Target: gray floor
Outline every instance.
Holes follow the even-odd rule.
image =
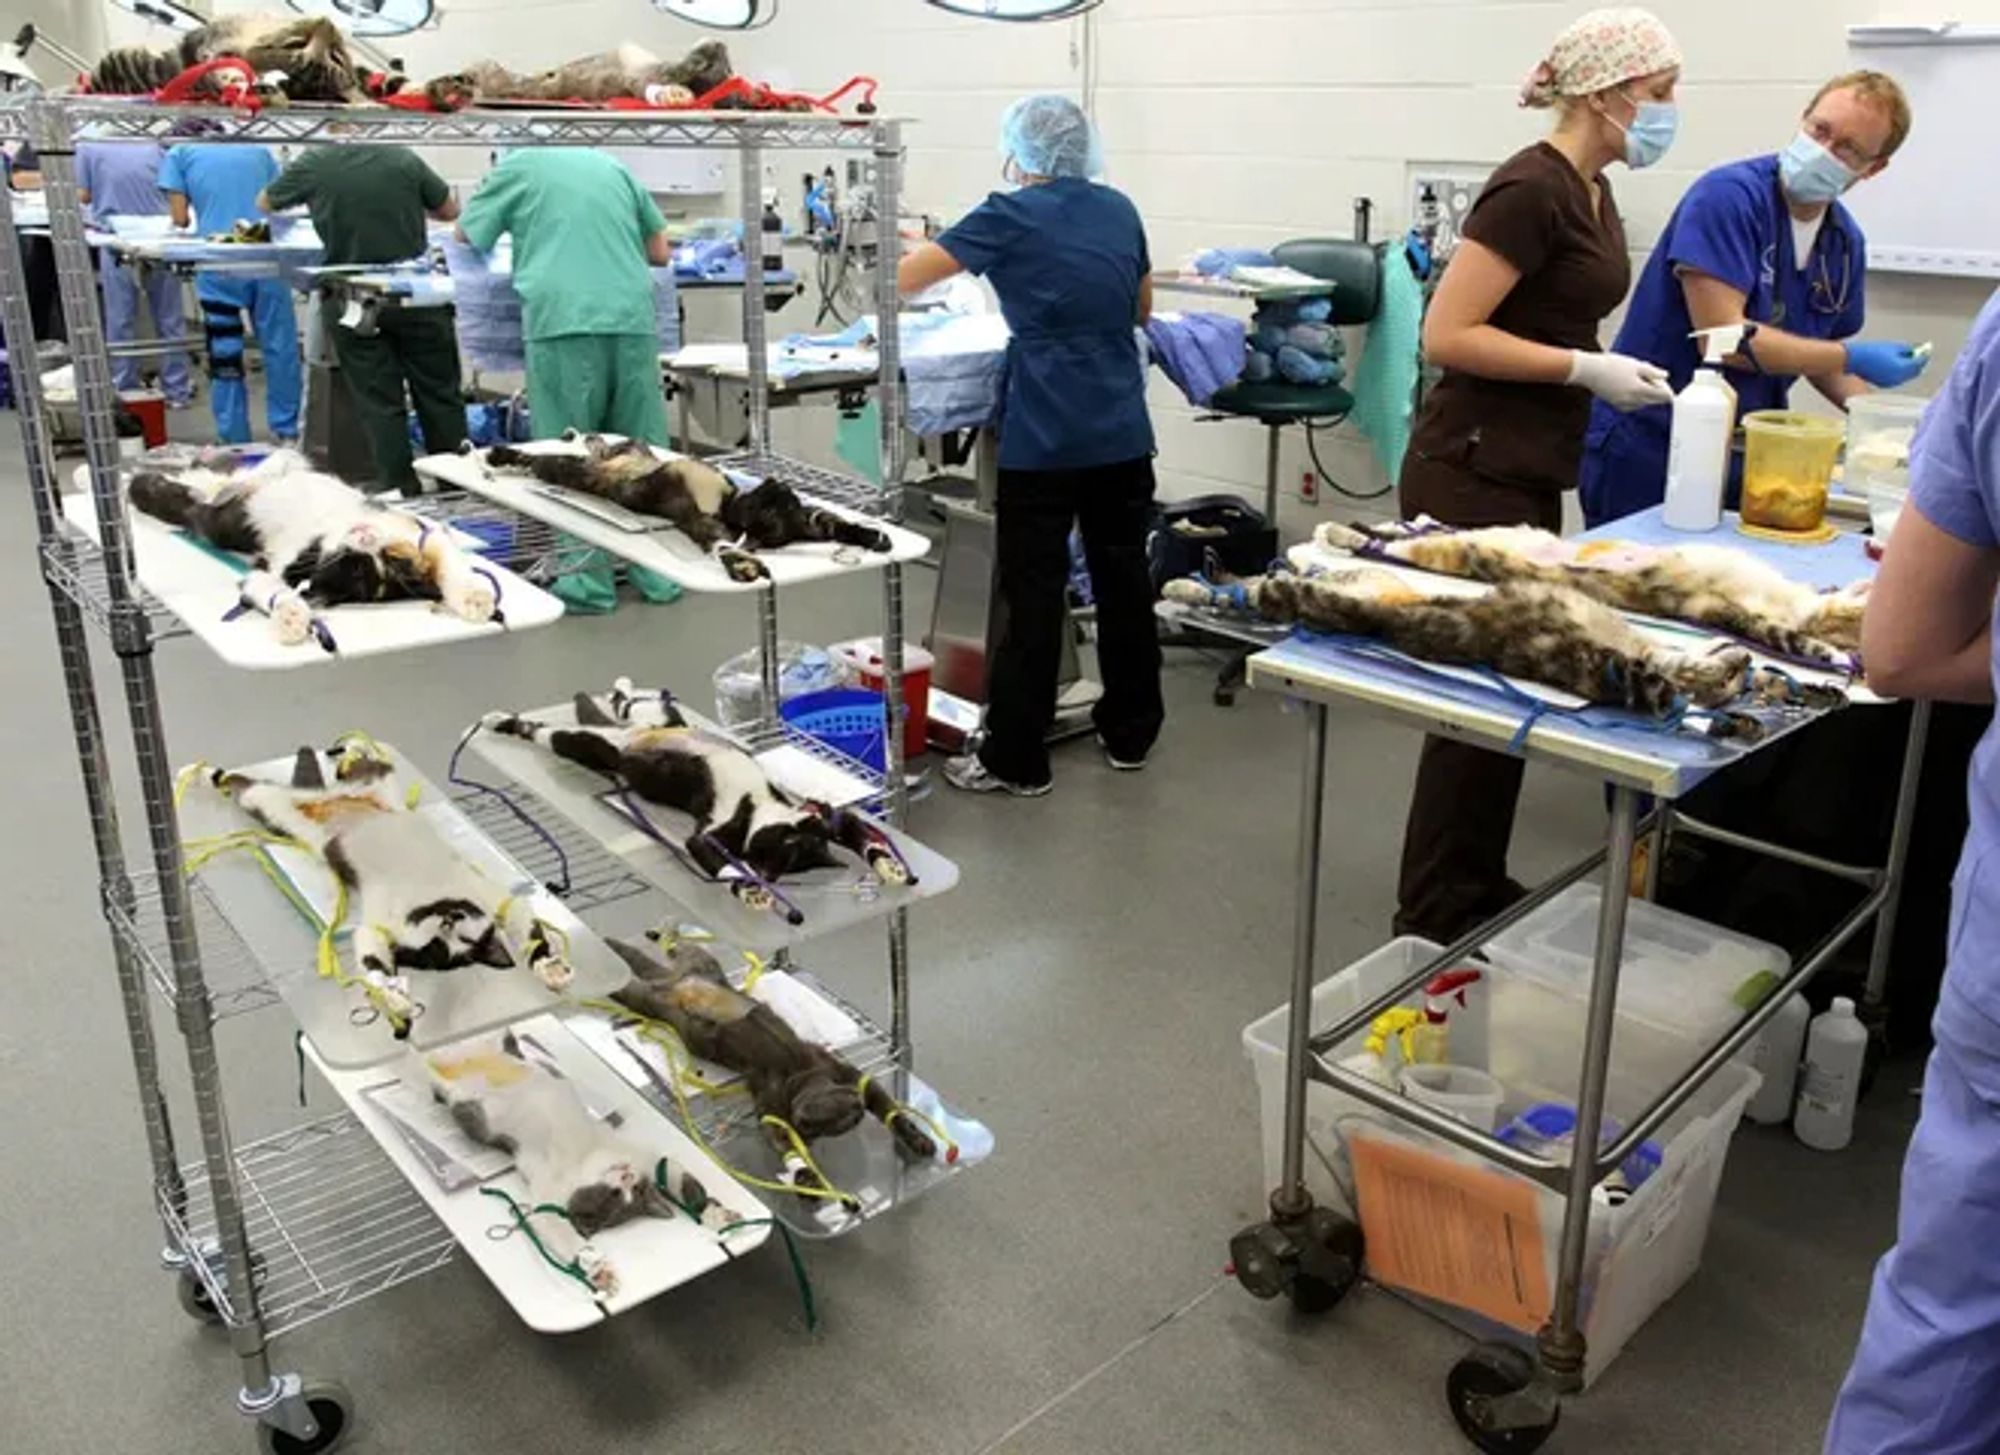
[[[1299,722],[1255,694],[1230,713],[1210,707],[1206,669],[1183,655],[1170,669],[1171,726],[1151,772],[1115,776],[1083,745],[1062,753],[1055,796],[1030,804],[939,795],[916,809],[914,827],[965,867],[964,887],[914,915],[916,1040],[921,1068],[998,1131],[997,1157],[904,1213],[808,1255],[825,1322],[807,1335],[783,1260],[774,1251],[573,1339],[534,1337],[464,1262],[280,1341],[281,1365],[346,1381],[358,1399],[357,1451],[405,1455],[428,1451],[977,1452],[1458,1451],[1441,1386],[1462,1338],[1372,1289],[1315,1323],[1253,1301],[1221,1277],[1227,1235],[1262,1207],[1256,1110],[1239,1030],[1282,998],[1290,933]],[[0,1447],[27,1455],[251,1449],[230,1401],[237,1369],[224,1338],[185,1319],[164,1276],[56,664],[9,424],[0,462],[5,548],[0,734],[11,801],[0,853],[12,974],[0,1026],[0,1233],[18,1254],[0,1312]],[[1780,1132],[1746,1129],[1736,1140],[1704,1270],[1637,1339],[1591,1395],[1570,1405],[1552,1449],[1645,1455],[1707,1448],[1810,1453],[1850,1350],[1872,1260],[1888,1242],[1914,1067],[1884,1075],[1847,1155],[1814,1155]],[[467,648],[285,676],[230,674],[191,642],[169,643],[157,657],[175,755],[230,762],[363,726],[438,768],[460,725],[490,705],[534,705],[626,672],[701,696],[712,665],[751,640],[748,604],[686,601]],[[1380,943],[1415,742],[1408,734],[1338,716],[1325,888],[1324,964],[1333,969]],[[273,1130],[293,1117],[289,1024],[270,1011],[222,1027],[238,1133]],[[1524,877],[1583,847],[1602,824],[1596,790],[1533,772],[1517,847]],[[797,592],[785,604],[792,628],[822,640],[873,629],[880,600],[871,579]],[[814,951],[813,968],[870,1006],[884,998],[879,940],[871,933]],[[183,1152],[196,1145],[182,1097]]]

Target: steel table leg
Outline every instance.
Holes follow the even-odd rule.
[[[1271,1214],[1280,1220],[1303,1216],[1312,1204],[1303,1184],[1315,964],[1329,708],[1322,703],[1305,703],[1306,745],[1302,782],[1297,868],[1293,970],[1288,1028],[1282,1182],[1270,1197]]]
[[[1635,789],[1614,787],[1609,830],[1607,863],[1577,1101],[1577,1131],[1572,1150],[1552,1318],[1538,1338],[1542,1362],[1558,1389],[1568,1392],[1580,1388],[1587,1347],[1578,1325],[1581,1282],[1596,1173],[1596,1155],[1604,1109],[1615,1022],[1617,992],[1630,887],[1629,867],[1636,834],[1638,795]]]
[[[1933,710],[1930,702],[1913,703],[1913,712],[1907,740],[1887,862],[1884,873],[1887,895],[1876,922],[1864,1003],[1872,1017],[1884,1008],[1900,902],[1918,802],[1924,756]]]
[[[1662,802],[1658,807],[1656,818],[1648,840],[1648,854],[1643,894],[1648,902],[1657,902],[1660,878],[1671,841],[1675,818],[1674,808],[1670,803]]]

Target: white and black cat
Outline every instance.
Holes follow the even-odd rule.
[[[910,868],[882,830],[854,811],[799,799],[773,784],[751,754],[731,740],[692,729],[666,694],[640,695],[623,680],[607,696],[576,695],[576,727],[551,726],[506,713],[490,714],[484,723],[488,730],[534,742],[556,755],[602,774],[640,798],[692,817],[696,827],[682,844],[687,855],[706,875],[728,882],[734,894],[759,908],[772,908],[771,887],[790,876],[839,865],[836,848],[861,858],[880,881],[894,886],[915,883]],[[747,882],[734,871],[746,867],[761,883]],[[797,924],[803,915],[788,905],[788,916]]]
[[[718,558],[732,578],[743,583],[768,579],[769,573],[754,553],[800,543],[833,543],[885,554],[893,548],[886,533],[824,508],[807,504],[787,485],[771,478],[745,490],[712,466],[688,456],[662,461],[643,440],[616,441],[569,431],[564,441],[581,444],[581,451],[524,451],[505,444],[492,446],[485,455],[488,466],[531,474],[542,482],[606,499],[632,512],[667,519],[703,551]]]
[[[250,602],[269,615],[280,639],[292,644],[306,639],[317,609],[398,600],[437,601],[453,615],[473,623],[501,620],[496,579],[477,558],[459,547],[448,530],[432,526],[413,515],[373,501],[344,481],[316,470],[297,452],[280,449],[247,471],[219,472],[197,465],[170,474],[142,469],[130,481],[132,507],[221,549],[252,558],[253,579],[266,572],[282,590]]]
[[[298,752],[290,784],[258,781],[238,772],[212,770],[211,781],[258,825],[319,853],[351,897],[355,969],[379,992],[398,1039],[406,1038],[415,1007],[406,971],[451,972],[478,966],[509,969],[525,963],[551,992],[562,993],[574,977],[556,938],[534,914],[531,902],[496,885],[450,847],[428,816],[412,809],[397,790],[395,764],[368,751],[326,755],[305,747]]]
[[[595,1117],[571,1081],[525,1054],[512,1031],[425,1057],[424,1065],[433,1093],[472,1140],[510,1152],[528,1189],[525,1203],[535,1235],[553,1260],[577,1268],[601,1296],[616,1293],[618,1275],[608,1259],[589,1242],[606,1230],[645,1217],[672,1219],[686,1212],[711,1231],[722,1231],[745,1217],[713,1198],[692,1174]]]

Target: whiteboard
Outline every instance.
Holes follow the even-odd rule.
[[[1915,120],[1910,140],[1882,175],[1857,186],[1843,199],[1856,216],[1867,239],[1870,268],[1885,271],[2000,279],[2000,189],[1992,186],[1992,101],[2000,92],[2000,27],[1940,26],[1853,26],[1848,31],[1849,49],[1857,65],[1891,73],[1909,92]]]

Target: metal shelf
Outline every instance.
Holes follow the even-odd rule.
[[[865,784],[872,790],[870,796],[855,806],[870,814],[881,814],[885,805],[888,785],[884,773],[788,723],[767,721],[731,730],[731,735],[740,741],[753,755],[781,746],[789,745],[818,761]]]
[[[545,588],[561,575],[586,568],[597,554],[595,548],[554,527],[465,491],[449,491],[409,498],[405,507],[418,514],[457,527],[486,541],[495,539],[490,532],[504,529],[510,533],[496,549],[481,549],[482,556]]]
[[[188,884],[206,986],[215,1020],[259,1010],[278,1002],[279,996],[262,963],[231,924],[199,877]],[[151,872],[132,875],[133,899],[129,910],[112,902],[105,911],[113,929],[139,961],[160,995],[171,1003],[175,996],[175,980],[159,880]]]
[[[598,840],[572,824],[564,815],[518,783],[506,780],[487,791],[455,786],[450,793],[453,803],[501,851],[523,867],[579,916],[641,895],[658,896],[658,892]],[[556,841],[553,846],[536,830],[537,825]]]
[[[715,467],[779,481],[822,500],[872,517],[892,518],[900,499],[901,489],[889,490],[857,477],[768,452],[742,451],[709,457],[705,462]]]
[[[470,110],[447,114],[414,113],[386,107],[332,106],[297,103],[249,114],[218,107],[157,106],[141,101],[86,97],[49,99],[41,104],[61,110],[70,129],[90,126],[101,139],[166,139],[176,123],[198,115],[215,121],[222,129],[204,142],[324,143],[495,146],[586,146],[823,148],[872,151],[877,144],[877,128],[891,122],[886,116],[846,117],[814,113],[734,112],[649,112],[574,110]]]
[[[446,1265],[456,1255],[457,1242],[354,1116],[343,1113],[235,1148],[236,1181],[244,1212],[262,1321],[267,1338],[288,1332]],[[160,1209],[172,1233],[225,1325],[242,1324],[216,1251],[215,1225],[205,1165],[183,1170],[188,1194],[184,1210],[163,1195]]]
[[[110,565],[102,550],[93,542],[64,525],[60,534],[43,540],[40,550],[44,578],[75,604],[94,625],[108,636],[114,635],[117,616],[109,583]],[[143,588],[136,588],[138,604],[148,621],[150,640],[158,641],[189,634],[188,626],[168,608]]]

